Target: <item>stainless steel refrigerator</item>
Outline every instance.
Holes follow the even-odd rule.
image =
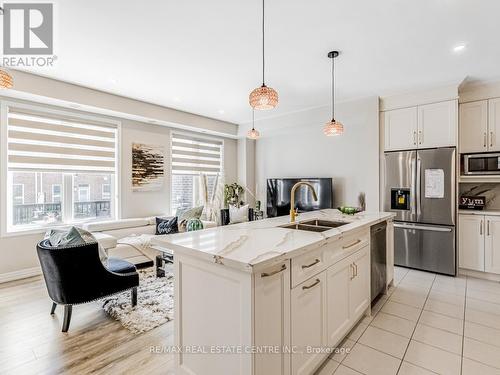
[[[451,275],[456,275],[455,223],[456,205],[455,191],[456,179],[455,148],[439,148],[435,149],[416,150],[384,153],[385,169],[383,204],[384,210],[396,213],[395,222],[395,264],[402,266]]]

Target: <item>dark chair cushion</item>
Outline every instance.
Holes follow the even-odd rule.
[[[134,272],[136,271],[136,269],[135,265],[129,262],[119,258],[111,257],[109,259],[108,257],[108,262],[107,269],[112,272],[116,273],[120,273],[122,274]]]

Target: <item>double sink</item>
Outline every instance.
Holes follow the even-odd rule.
[[[337,221],[333,221],[317,219],[312,219],[314,220],[310,220],[298,223],[288,224],[280,227],[290,229],[301,230],[315,232],[322,232],[348,224],[350,222]]]

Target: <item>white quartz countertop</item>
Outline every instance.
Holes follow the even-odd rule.
[[[280,226],[289,224],[289,217],[286,216],[212,228],[204,230],[155,237],[152,241],[154,245],[232,267],[242,269],[251,270],[258,267],[291,258],[301,253],[353,231],[368,227],[393,218],[395,214],[384,212],[364,212],[354,215],[344,215],[335,209],[328,209],[299,214],[297,222],[315,219],[319,219],[348,222],[348,224],[322,232],[314,232],[292,229],[281,228]]]

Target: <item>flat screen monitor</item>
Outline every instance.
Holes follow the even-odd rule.
[[[275,178],[267,180],[267,217],[274,217],[288,215],[290,211],[290,200],[291,190],[294,184],[300,181],[304,181],[313,185],[317,193],[318,201],[314,201],[312,193],[308,187],[303,186],[298,188],[295,193],[295,202],[299,212],[303,212],[329,208],[333,208],[333,199],[332,178]]]

